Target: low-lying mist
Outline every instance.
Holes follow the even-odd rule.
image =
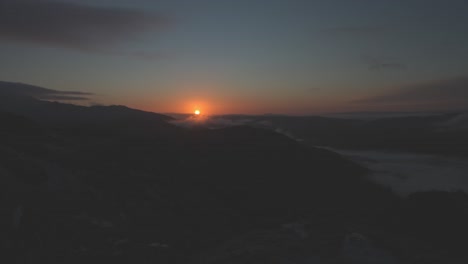
[[[214,116],[202,115],[198,116],[192,115],[187,115],[185,116],[180,116],[176,119],[170,122],[173,124],[186,128],[196,128],[219,129],[228,127],[239,126],[248,126],[262,128],[271,130],[297,141],[302,141],[301,139],[295,136],[290,132],[286,129],[278,127],[268,120],[260,120],[253,118],[249,118],[249,116],[236,116],[236,118],[232,118],[221,116]]]
[[[372,171],[371,176],[376,182],[390,186],[399,194],[405,196],[411,193],[421,191],[439,190],[444,191],[462,190],[468,193],[468,180],[465,175],[468,175],[468,159],[441,156],[394,152],[374,151],[365,151],[343,150],[331,149],[368,168]]]

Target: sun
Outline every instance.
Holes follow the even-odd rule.
[[[197,115],[197,116],[201,114],[201,111],[197,109],[197,110],[194,111],[194,114]]]

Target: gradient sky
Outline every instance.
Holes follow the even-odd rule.
[[[58,90],[90,92],[94,94],[85,104],[124,104],[132,107],[159,112],[191,112],[197,107],[210,114],[238,113],[256,114],[263,113],[307,114],[354,111],[406,111],[468,109],[468,61],[468,0],[319,0],[315,1],[273,0],[85,0],[64,0],[60,1],[36,0],[0,0],[0,81],[21,82]]]

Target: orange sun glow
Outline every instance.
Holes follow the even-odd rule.
[[[194,111],[195,116],[196,115],[200,115],[201,113],[201,111],[197,109],[197,110]]]

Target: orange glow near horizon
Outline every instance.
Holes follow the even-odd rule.
[[[165,114],[189,114],[198,116],[207,116],[230,114],[266,114],[270,113],[277,114],[304,114],[319,113],[327,111],[332,112],[337,112],[345,109],[335,102],[331,100],[322,100],[306,98],[299,99],[293,98],[288,101],[282,101],[276,97],[259,99],[256,97],[224,96],[216,93],[210,94],[204,93],[196,96],[186,95],[181,95],[177,97],[168,97],[148,96],[144,98],[136,98],[130,101],[126,98],[122,100],[122,104],[133,108]],[[290,103],[294,99],[293,108]],[[200,111],[199,115],[195,113],[196,110]]]
[[[194,111],[195,116],[196,115],[200,115],[201,113],[201,111],[197,109],[197,110]]]

